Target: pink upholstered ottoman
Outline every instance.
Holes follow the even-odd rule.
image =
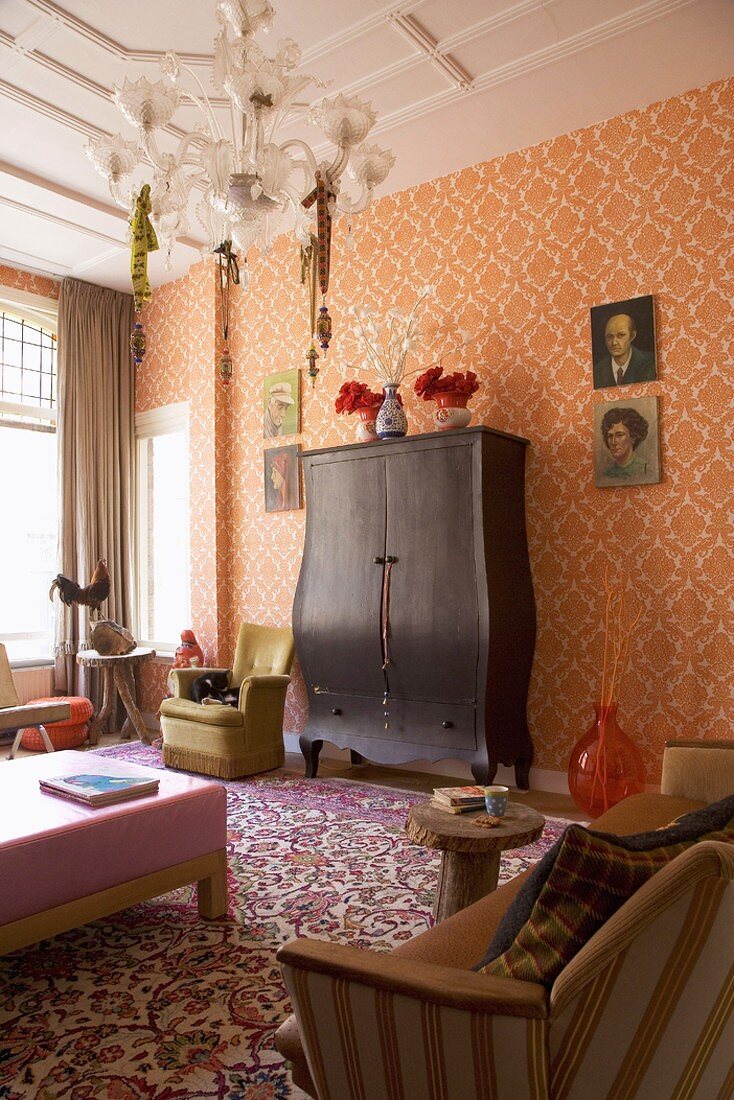
[[[226,913],[226,791],[220,783],[171,772],[142,767],[83,752],[65,751],[1,764],[0,773],[0,954],[10,951],[192,882],[198,882],[199,913],[206,917],[218,917]],[[41,792],[38,780],[97,769],[159,778],[158,794],[95,809]]]

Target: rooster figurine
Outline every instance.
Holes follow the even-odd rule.
[[[59,597],[66,606],[83,605],[88,607],[99,615],[100,604],[106,600],[110,591],[110,577],[105,559],[100,559],[97,563],[90,582],[87,586],[82,588],[74,581],[58,573],[49,590],[49,598],[53,601],[54,590],[58,590]]]

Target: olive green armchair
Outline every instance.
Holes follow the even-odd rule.
[[[283,727],[284,704],[294,653],[294,643],[291,628],[274,628],[242,623],[240,628],[229,686],[239,690],[238,706],[199,704],[191,699],[191,685],[196,677],[206,672],[228,670],[195,668],[172,670],[174,696],[161,703],[161,724],[163,736],[163,762],[168,766],[228,779],[259,773],[282,766],[284,762]]]

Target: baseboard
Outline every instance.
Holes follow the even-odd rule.
[[[422,760],[394,766],[396,770],[407,770],[427,774],[437,774],[473,782],[471,770],[466,761],[447,758],[436,762]],[[530,775],[530,789],[568,795],[569,791],[566,773],[547,769],[531,768]],[[321,759],[331,759],[348,765],[350,758],[349,749],[340,749],[326,741],[321,753]],[[500,766],[494,781],[512,787],[515,783],[514,768]],[[294,733],[284,733],[285,752],[300,753],[298,735]]]

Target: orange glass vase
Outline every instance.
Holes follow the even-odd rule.
[[[643,791],[645,783],[644,765],[640,752],[619,726],[617,720],[618,703],[604,704],[594,703],[595,720],[573,749],[568,766],[568,780],[571,795],[579,808],[595,818],[626,797]]]

